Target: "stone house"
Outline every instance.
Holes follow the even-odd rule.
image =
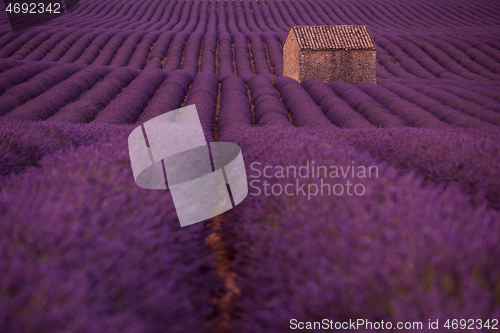
[[[337,26],[295,26],[290,28],[283,50],[284,76],[288,76],[300,82],[306,78],[316,78],[324,82],[335,81],[344,81],[351,84],[356,84],[362,81],[368,81],[376,83],[376,53],[375,44],[366,26],[341,25]]]

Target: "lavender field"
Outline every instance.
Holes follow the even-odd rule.
[[[396,323],[423,323],[422,330],[412,327],[405,331],[497,331],[500,318],[500,2],[493,0],[385,0],[186,0],[116,0],[100,1],[82,0],[71,13],[29,30],[13,33],[3,7],[0,16],[0,332],[292,332],[291,322],[351,321],[392,322],[393,328],[368,327],[332,329],[341,332],[397,332]],[[241,147],[249,180],[277,189],[299,181],[307,191],[325,180],[331,185],[353,182],[364,189],[363,195],[277,194],[250,186],[248,197],[236,208],[210,220],[180,228],[170,192],[140,189],[133,180],[126,138],[135,127],[163,113],[195,103],[207,141],[234,142]],[[290,26],[367,25],[377,46],[377,84],[365,82],[356,85],[307,79],[300,83],[283,75],[283,48]],[[373,166],[378,172],[375,178],[348,172],[343,178],[281,177],[275,173],[278,166],[302,166],[313,163],[318,166]],[[466,327],[444,328],[447,320],[466,320]],[[439,329],[429,330],[428,321],[439,321]]]

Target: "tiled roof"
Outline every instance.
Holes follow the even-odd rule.
[[[366,26],[344,25],[338,25],[334,26],[295,26],[290,28],[294,31],[300,50],[315,50],[319,51],[340,50],[375,50],[375,44]]]

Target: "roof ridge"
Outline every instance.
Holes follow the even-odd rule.
[[[298,45],[301,50],[316,50],[320,51],[337,50],[375,50],[375,43],[366,25],[323,25],[321,26],[292,26],[290,29],[294,32]]]

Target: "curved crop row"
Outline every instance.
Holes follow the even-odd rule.
[[[120,66],[118,67],[126,66],[129,62],[132,56],[138,45],[144,36],[144,32],[137,32],[129,36],[123,43],[117,51],[112,60],[110,64],[112,66]]]
[[[165,72],[157,70],[143,70],[121,93],[121,94],[102,110],[98,114],[94,120],[96,122],[119,124],[129,124],[135,121],[147,105],[148,102],[155,93],[157,89],[167,76]]]
[[[160,68],[164,67],[162,61],[164,60],[171,42],[175,34],[171,32],[164,32],[158,37],[149,55],[149,58],[146,67]]]
[[[282,50],[278,41],[276,37],[271,35],[267,35],[263,37],[268,51],[268,57],[271,64],[273,70],[273,74],[277,76],[283,76],[283,55]]]
[[[320,107],[327,117],[333,124],[342,128],[373,128],[374,126],[369,122],[334,93],[332,91],[325,83],[317,79],[310,78],[301,82],[301,84]]]
[[[278,91],[291,116],[293,124],[297,126],[311,126],[328,128],[326,127],[333,127],[331,122],[329,121],[310,96],[298,82],[288,77],[279,77],[274,83],[274,85]]]
[[[172,41],[166,57],[166,60],[163,69],[169,73],[170,73],[180,68],[180,64],[182,60],[183,55],[186,42],[189,37],[189,33],[185,32],[176,34]]]
[[[57,84],[63,81],[78,71],[83,69],[83,65],[72,64],[62,66],[54,66],[36,75],[30,80],[13,87],[4,92],[0,97],[0,116],[4,115],[15,108],[38,96]]]
[[[222,80],[226,77],[235,74],[235,69],[233,62],[232,38],[229,33],[222,33],[218,35],[219,40],[218,61],[218,75],[220,80]]]
[[[328,85],[336,94],[350,105],[354,109],[374,125],[380,127],[397,127],[405,125],[404,121],[398,117],[397,117],[383,107],[371,97],[354,86],[339,81],[337,82],[332,82]]]
[[[97,57],[91,65],[101,65],[105,66],[109,65],[115,56],[117,52],[124,42],[131,34],[127,32],[122,32],[114,35],[109,41],[102,49]]]
[[[59,61],[68,51],[81,37],[85,35],[85,31],[77,31],[72,33],[63,39],[48,52],[41,60],[44,61]]]
[[[86,92],[75,101],[63,107],[56,113],[48,119],[52,121],[78,123],[87,123],[93,120],[102,109],[113,99],[124,90],[139,73],[129,68],[118,68],[112,72]]]
[[[102,33],[96,38],[90,44],[81,55],[75,62],[80,63],[87,65],[91,65],[100,53],[103,48],[110,40],[114,35],[111,31]]]
[[[253,124],[250,102],[248,96],[247,88],[243,80],[238,76],[232,75],[226,77],[221,83],[221,88],[220,109],[217,121],[217,127],[219,134],[219,139],[231,131],[232,126],[252,126]]]
[[[28,63],[4,70],[0,75],[0,96],[7,90],[32,78],[37,75],[37,74],[46,70],[54,65],[50,63]]]
[[[456,96],[460,98],[480,105],[486,108],[494,111],[500,114],[500,106],[497,100],[491,97],[475,92],[471,89],[467,89],[452,85],[438,85],[439,89],[443,90]]]
[[[2,120],[29,121],[34,121],[43,120],[49,117],[65,105],[75,100],[85,91],[91,88],[97,82],[109,73],[110,69],[106,67],[100,67],[95,66],[85,68],[67,79],[52,87],[45,92],[14,109],[2,118]]]
[[[463,99],[454,95],[427,85],[417,84],[411,84],[409,87],[430,97],[448,106],[466,114],[481,120],[489,122],[493,124],[500,125],[500,114],[496,112],[488,110],[482,107],[477,104]]]
[[[149,102],[149,104],[145,107],[143,111],[139,116],[136,122],[140,124],[162,114],[176,109],[181,107],[190,85],[193,79],[190,74],[182,70],[176,70],[169,75],[158,88]]]
[[[266,53],[265,47],[260,36],[256,34],[252,34],[249,38],[251,45],[251,51],[252,59],[255,69],[256,74],[268,77],[272,74],[271,71]]]
[[[186,105],[195,105],[197,110],[204,133],[207,142],[211,142],[215,140],[213,135],[216,109],[219,86],[219,82],[215,74],[209,71],[202,71],[194,80],[187,99],[186,101]]]
[[[361,90],[368,94],[375,100],[385,107],[391,112],[403,120],[409,125],[415,127],[438,128],[443,127],[446,123],[441,122],[438,118],[428,112],[409,102],[400,98],[398,95],[379,85],[374,84],[370,82],[361,82],[356,86]]]
[[[246,80],[250,77],[255,74],[253,69],[249,51],[247,39],[245,35],[241,34],[233,34],[235,59],[237,74],[245,80]]]
[[[429,79],[435,78],[435,76],[423,67],[412,58],[407,55],[400,47],[392,43],[388,40],[381,36],[377,36],[375,40],[377,44],[385,49],[399,64],[403,68],[409,73],[414,75],[420,78]],[[386,58],[382,61],[386,62],[391,61],[386,55]]]
[[[254,106],[255,117],[255,123],[259,126],[271,125],[278,126],[291,126],[291,122],[288,118],[288,114],[286,109],[278,94],[269,80],[261,76],[254,76],[248,80],[247,84],[250,91],[251,99]]]
[[[384,80],[379,83],[382,86],[398,94],[401,98],[405,99],[435,115],[437,118],[450,124],[462,127],[475,128],[491,128],[490,124],[484,122],[475,118],[464,114],[441,103],[436,103],[435,100],[421,93],[419,93],[401,84]]]
[[[154,32],[149,33],[145,36],[143,38],[133,53],[127,66],[139,69],[143,69],[147,61],[147,59],[152,47],[160,36],[160,32],[156,31],[152,31]]]

